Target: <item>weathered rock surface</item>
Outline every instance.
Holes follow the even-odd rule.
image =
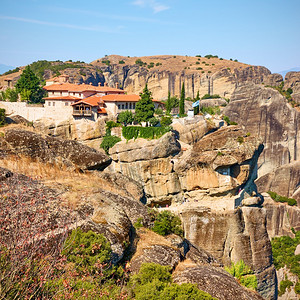
[[[252,84],[245,84],[237,87],[228,106],[224,108],[224,113],[229,116],[230,120],[234,121],[245,128],[245,130],[255,136],[259,137],[263,140],[264,150],[259,158],[258,165],[258,177],[262,176],[272,171],[285,164],[299,160],[300,132],[298,129],[300,125],[300,112],[293,108],[287,103],[286,99],[275,90],[271,88],[267,88]]]
[[[296,231],[300,230],[300,208],[295,206],[289,206],[288,204],[275,202],[267,193],[263,193],[264,199],[263,207],[264,207],[266,211],[267,225],[267,229],[269,237],[272,238],[277,236],[281,236],[286,235],[293,237],[294,235],[291,230],[293,227]]]
[[[210,254],[204,250],[196,247],[187,241],[173,235],[164,237],[158,235],[146,229],[139,229],[138,234],[139,238],[136,247],[136,251],[130,262],[130,268],[134,273],[138,272],[142,263],[147,262],[153,262],[165,266],[170,266],[172,270],[175,270],[172,275],[174,282],[179,283],[196,283],[200,289],[219,299],[263,299],[258,294],[246,289],[239,285],[237,281],[228,273],[224,270],[222,265]],[[179,248],[185,248],[184,252]],[[173,242],[177,239],[177,243]]]
[[[278,300],[297,300],[299,299],[299,295],[296,294],[294,289],[295,285],[298,281],[298,276],[295,275],[289,272],[289,270],[285,267],[276,271],[279,284],[282,281],[287,279],[293,282],[294,285],[290,288],[287,288],[285,293],[281,296],[278,296]]]
[[[76,168],[84,170],[89,169],[95,169],[102,170],[110,164],[111,160],[108,156],[96,150],[81,144],[78,142],[71,140],[65,140],[48,136],[44,137],[36,133],[19,129],[7,129],[3,138],[0,138],[1,150],[1,156],[6,155],[24,155],[33,159],[37,159],[43,162],[54,163],[72,168]]]
[[[68,208],[63,196],[66,191],[62,188],[59,190],[55,189],[51,189],[46,186],[23,175],[14,174],[8,170],[0,168],[1,180],[1,185],[0,196],[8,197],[15,197],[11,200],[17,200],[17,206],[21,206],[19,210],[14,206],[8,208],[7,214],[20,218],[18,215],[24,213],[24,217],[31,216],[31,212],[22,208],[25,203],[35,200],[34,205],[29,206],[34,216],[34,223],[30,226],[30,230],[34,230],[33,226],[39,226],[40,230],[45,237],[51,233],[55,235],[59,235],[67,229],[69,231],[79,226],[84,230],[92,230],[96,232],[101,233],[110,241],[113,252],[113,261],[116,262],[122,259],[127,246],[133,241],[133,224],[140,218],[147,227],[150,221],[148,216],[147,209],[140,201],[131,197],[127,197],[98,188],[90,190],[89,196],[85,197],[78,195],[76,200],[77,204],[74,208]],[[46,219],[42,219],[44,213],[37,213],[43,209],[47,212]],[[123,176],[119,174],[117,186],[121,183]],[[123,183],[129,182],[125,177]],[[20,229],[12,227],[11,231]],[[138,186],[134,189],[138,191],[140,187]],[[130,188],[134,188],[133,181]],[[57,231],[52,232],[53,228]],[[107,185],[109,188],[110,182]]]
[[[258,291],[264,298],[271,299],[276,299],[276,294],[277,286],[274,266],[272,263],[272,255],[271,246],[266,227],[266,210],[258,207],[243,207],[234,211],[217,212],[204,207],[193,207],[185,206],[179,212],[182,218],[185,232],[185,237],[195,245],[208,251],[215,257],[226,265],[229,265],[231,261],[236,262],[242,259],[248,265],[253,269],[258,279]]]
[[[298,104],[300,104],[300,72],[288,72],[285,77],[284,85],[284,89],[286,90],[289,88],[291,88],[293,92],[292,95],[293,100]]]
[[[83,142],[90,143],[95,140],[98,141],[98,148],[100,147],[100,143],[99,139],[105,135],[105,123],[107,120],[107,118],[98,118],[95,122],[87,119],[74,120],[73,118],[68,120],[57,122],[56,120],[49,118],[43,118],[34,122],[33,125],[35,129],[48,135],[55,137],[59,137],[65,139],[77,140]]]
[[[204,201],[212,196],[236,195],[241,186],[246,188],[239,200],[240,202],[246,193],[251,194],[256,188],[252,185],[245,185],[250,177],[255,175],[255,169],[257,157],[260,151],[260,144],[259,139],[246,136],[244,132],[237,126],[224,127],[212,133],[207,134],[211,128],[204,120],[196,123],[199,127],[195,135],[188,135],[181,126],[181,124],[174,126],[185,141],[195,142],[193,148],[181,149],[180,145],[173,133],[168,133],[158,140],[147,141],[142,139],[137,139],[136,141],[120,142],[110,149],[111,156],[114,161],[110,168],[115,171],[119,171],[142,184],[149,204],[159,203],[160,205],[169,204],[173,202],[182,202],[184,198]],[[231,205],[234,209],[234,199]],[[191,124],[186,126],[195,126]]]
[[[295,161],[288,164],[286,164],[274,170],[273,171],[262,176],[255,181],[259,193],[271,191],[275,192],[280,195],[296,199],[298,201],[298,205],[300,205],[300,161]]]
[[[190,120],[186,118],[182,119],[177,119],[173,122],[172,126],[176,133],[178,133],[178,138],[180,141],[185,143],[191,145],[195,143],[200,140],[203,136],[209,132],[217,129],[216,125],[209,122],[204,119],[203,116],[194,116],[196,117]]]
[[[197,284],[198,288],[221,300],[233,300],[237,299],[250,300],[255,300],[264,299],[256,293],[246,289],[239,285],[237,281],[229,274],[224,270],[210,266],[204,265],[189,264],[181,263],[176,269],[173,275],[173,281],[179,284],[187,282]]]

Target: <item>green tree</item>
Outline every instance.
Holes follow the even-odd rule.
[[[184,107],[185,107],[184,103],[185,99],[185,88],[184,83],[182,83],[181,96],[180,95],[179,108],[179,115],[182,116],[184,115],[185,111]]]
[[[195,100],[195,101],[200,100],[199,90],[198,90]]]
[[[5,125],[6,121],[5,123],[5,109],[1,108],[0,109],[0,126]]]
[[[172,104],[171,99],[170,91],[168,91],[168,98],[166,102],[166,109],[167,113],[170,113],[172,108]]]
[[[18,98],[18,91],[17,93],[16,89],[13,89],[10,88],[6,89],[5,93],[5,97],[8,101],[13,102],[17,102]]]
[[[34,73],[28,65],[24,70],[20,77],[15,86],[18,93],[24,93],[23,90],[30,91],[30,93],[29,102],[34,103],[38,103],[42,102],[42,99],[45,93],[43,89],[40,87],[40,83],[39,79]]]
[[[164,236],[169,234],[174,233],[178,235],[183,236],[183,230],[181,226],[181,222],[178,216],[176,216],[170,212],[168,211],[163,211],[163,212],[157,215],[152,230],[157,233]]]
[[[135,120],[134,119],[132,112],[128,110],[121,112],[118,117],[118,121],[124,125],[125,126],[127,126],[129,124],[133,124],[131,123]]]
[[[150,118],[152,118],[154,115],[154,102],[153,104],[151,93],[148,89],[147,84],[146,85],[143,91],[140,95],[140,100],[137,102],[135,110],[135,120],[139,123],[144,122],[148,122]]]

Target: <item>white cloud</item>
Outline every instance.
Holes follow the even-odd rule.
[[[58,23],[43,21],[32,19],[23,18],[8,16],[1,16],[0,14],[0,19],[7,20],[17,21],[22,22],[43,25],[55,27],[67,28],[81,30],[89,31],[93,31],[107,33],[117,33],[120,31],[118,30],[112,30],[105,27],[97,26],[92,27],[75,25],[72,24]]]
[[[170,9],[171,8],[167,6],[154,0],[136,0],[131,4],[142,7],[147,7],[152,9],[154,13],[157,13],[166,10]]]

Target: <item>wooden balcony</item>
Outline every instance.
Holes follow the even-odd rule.
[[[92,116],[92,111],[90,110],[73,110],[73,116],[90,116],[88,117]]]

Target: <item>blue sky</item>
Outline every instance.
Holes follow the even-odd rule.
[[[300,66],[300,0],[205,0],[110,0],[106,1],[98,0],[59,0],[46,1],[40,0],[0,0],[0,63],[13,66],[25,65],[41,59],[54,60],[77,60],[89,62],[109,54],[117,54],[127,56],[140,56],[166,54],[175,55],[199,55],[213,54],[227,59],[232,58],[249,64],[265,66],[274,72]]]

